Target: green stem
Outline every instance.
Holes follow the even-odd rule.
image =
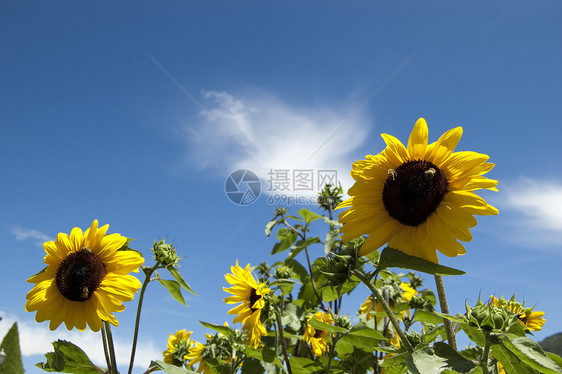
[[[280,313],[276,308],[275,310],[277,324],[281,341],[281,346],[285,361],[287,368],[287,370],[288,374],[292,374],[292,371],[289,359],[286,343],[284,336],[284,332]]]
[[[489,374],[488,365],[488,363],[490,351],[491,346],[489,337],[489,333],[485,332],[485,344],[480,365],[482,369],[482,373],[485,374]]]
[[[150,278],[153,273],[159,268],[159,262],[145,272],[145,279],[143,283],[140,291],[135,323],[133,340],[128,373],[128,374],[132,374],[132,373],[136,351],[140,321],[140,318],[143,300],[145,291],[147,286],[151,279]]]
[[[399,323],[391,309],[382,296],[379,291],[372,283],[365,273],[361,270],[357,269],[352,272],[358,278],[369,288],[375,297],[377,301],[381,304],[397,333],[403,346],[411,353],[414,351],[410,343],[404,333]]]
[[[443,314],[450,314],[446,297],[445,289],[443,280],[442,276],[435,275],[436,285],[440,303],[441,310]],[[450,320],[443,318],[445,328],[448,342],[451,347],[457,352],[457,346],[455,333],[452,324]]]
[[[105,358],[108,370],[109,370],[111,366],[110,361],[107,343],[107,340],[105,332],[105,329],[102,325],[101,330],[102,339],[104,354]]]
[[[103,321],[104,326],[106,333],[109,352],[110,360],[110,364],[109,373],[114,374],[118,374],[116,362],[116,358],[114,346],[110,325],[107,321]]]

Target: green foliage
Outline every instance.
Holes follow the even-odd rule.
[[[446,275],[461,275],[466,273],[463,271],[437,264],[424,259],[409,255],[399,250],[388,247],[386,247],[381,254],[378,266],[379,271],[383,269],[396,267],[398,268],[415,270],[423,272],[428,274],[445,276]]]
[[[45,354],[46,362],[37,364],[38,367],[48,372],[56,372],[80,374],[98,374],[104,371],[92,363],[84,352],[77,346],[69,342],[61,340],[52,343],[55,351]]]
[[[4,362],[0,366],[0,374],[19,374],[24,372],[23,367],[21,356],[17,323],[14,323],[4,337],[0,345],[0,349],[6,356]]]

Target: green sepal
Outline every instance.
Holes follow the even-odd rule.
[[[67,341],[59,340],[52,343],[55,352],[50,352],[45,355],[47,362],[38,363],[36,366],[48,372],[56,372],[80,374],[98,374],[104,371],[92,363],[84,351],[75,345]]]
[[[232,336],[233,332],[231,328],[227,326],[222,325],[218,325],[202,321],[199,321],[201,325],[207,328],[211,329],[228,337]]]
[[[394,267],[419,271],[429,274],[442,276],[451,275],[461,275],[466,273],[460,270],[437,264],[421,258],[409,255],[399,250],[387,247],[382,251],[379,261],[377,271],[378,272],[384,269]]]

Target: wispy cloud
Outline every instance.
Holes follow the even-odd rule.
[[[193,158],[203,167],[212,168],[226,175],[234,170],[244,168],[254,171],[267,184],[269,170],[337,170],[339,180],[346,189],[353,183],[348,174],[352,163],[358,155],[351,155],[362,143],[367,135],[370,124],[368,113],[360,112],[351,121],[347,121],[353,112],[352,105],[333,106],[323,105],[297,105],[289,104],[269,93],[262,91],[240,97],[235,96],[227,92],[208,91],[204,93],[206,110],[200,112],[200,122],[187,128],[188,139]],[[337,131],[337,136],[331,137]]]
[[[513,213],[517,214],[513,223],[517,228],[514,240],[523,240],[524,244],[532,243],[549,244],[557,244],[559,247],[562,237],[562,184],[560,181],[548,180],[535,180],[523,179],[511,184],[504,183],[502,188],[505,192],[504,198],[500,202],[501,208],[505,210],[509,217],[514,218]]]
[[[18,226],[9,226],[10,232],[14,235],[16,240],[20,241],[24,241],[30,239],[35,240],[36,244],[41,246],[45,241],[54,240],[50,236],[44,233],[34,229],[30,229]]]
[[[20,320],[17,316],[5,313],[0,311],[0,315],[3,318],[0,322],[0,338],[5,335],[14,322],[18,323],[19,336],[22,355],[26,357],[33,356],[37,356],[39,360],[44,360],[44,354],[53,350],[51,342],[59,340],[63,340],[70,341],[79,347],[84,350],[93,363],[102,367],[106,366],[102,347],[100,334],[89,331],[80,332],[75,330],[69,331],[62,328],[55,331],[48,330],[48,326]],[[162,349],[157,349],[151,341],[141,340],[138,345],[135,362],[136,367],[144,369],[148,368],[151,360],[158,359],[162,356]],[[117,364],[126,368],[129,363],[129,355],[131,348],[131,344],[116,338],[115,345],[117,360]]]

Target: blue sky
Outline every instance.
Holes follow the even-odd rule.
[[[172,301],[156,283],[149,288],[143,315],[138,372],[152,359],[159,359],[169,333],[186,327],[200,340],[206,331],[197,321],[228,322],[224,275],[237,258],[242,264],[283,259],[268,255],[275,240],[266,238],[263,229],[276,207],[267,203],[268,169],[334,169],[346,189],[352,186],[348,175],[352,162],[385,148],[379,133],[390,133],[405,141],[419,116],[428,120],[431,142],[449,128],[462,125],[465,133],[457,149],[487,153],[497,165],[489,177],[499,180],[499,191],[481,194],[501,211],[499,216],[480,218],[465,256],[452,259],[441,256],[442,263],[467,271],[466,276],[445,279],[452,312],[462,312],[466,298],[473,304],[479,295],[515,293],[546,313],[547,322],[537,339],[562,331],[560,289],[562,222],[562,176],[559,120],[562,116],[562,61],[560,1],[509,1],[353,2],[148,2],[24,2],[7,0],[0,3],[0,122],[1,190],[0,247],[2,251],[0,336],[14,319],[19,322],[26,370],[30,373],[41,372],[33,366],[49,348],[49,340],[68,338],[85,347],[99,346],[99,336],[59,330],[49,334],[47,324],[35,324],[33,314],[24,312],[25,294],[32,288],[25,280],[42,268],[42,242],[76,226],[87,228],[95,217],[112,231],[135,238],[134,247],[143,252],[149,264],[152,240],[166,236],[174,240],[182,260],[182,271],[200,296],[188,298],[189,309]],[[225,196],[224,183],[230,172],[241,167],[251,169],[263,179],[261,197],[250,206],[236,206]],[[125,362],[136,301],[117,316],[122,324],[113,331]],[[360,289],[343,304],[352,316],[368,291]],[[91,348],[90,354],[100,362],[99,353]]]

